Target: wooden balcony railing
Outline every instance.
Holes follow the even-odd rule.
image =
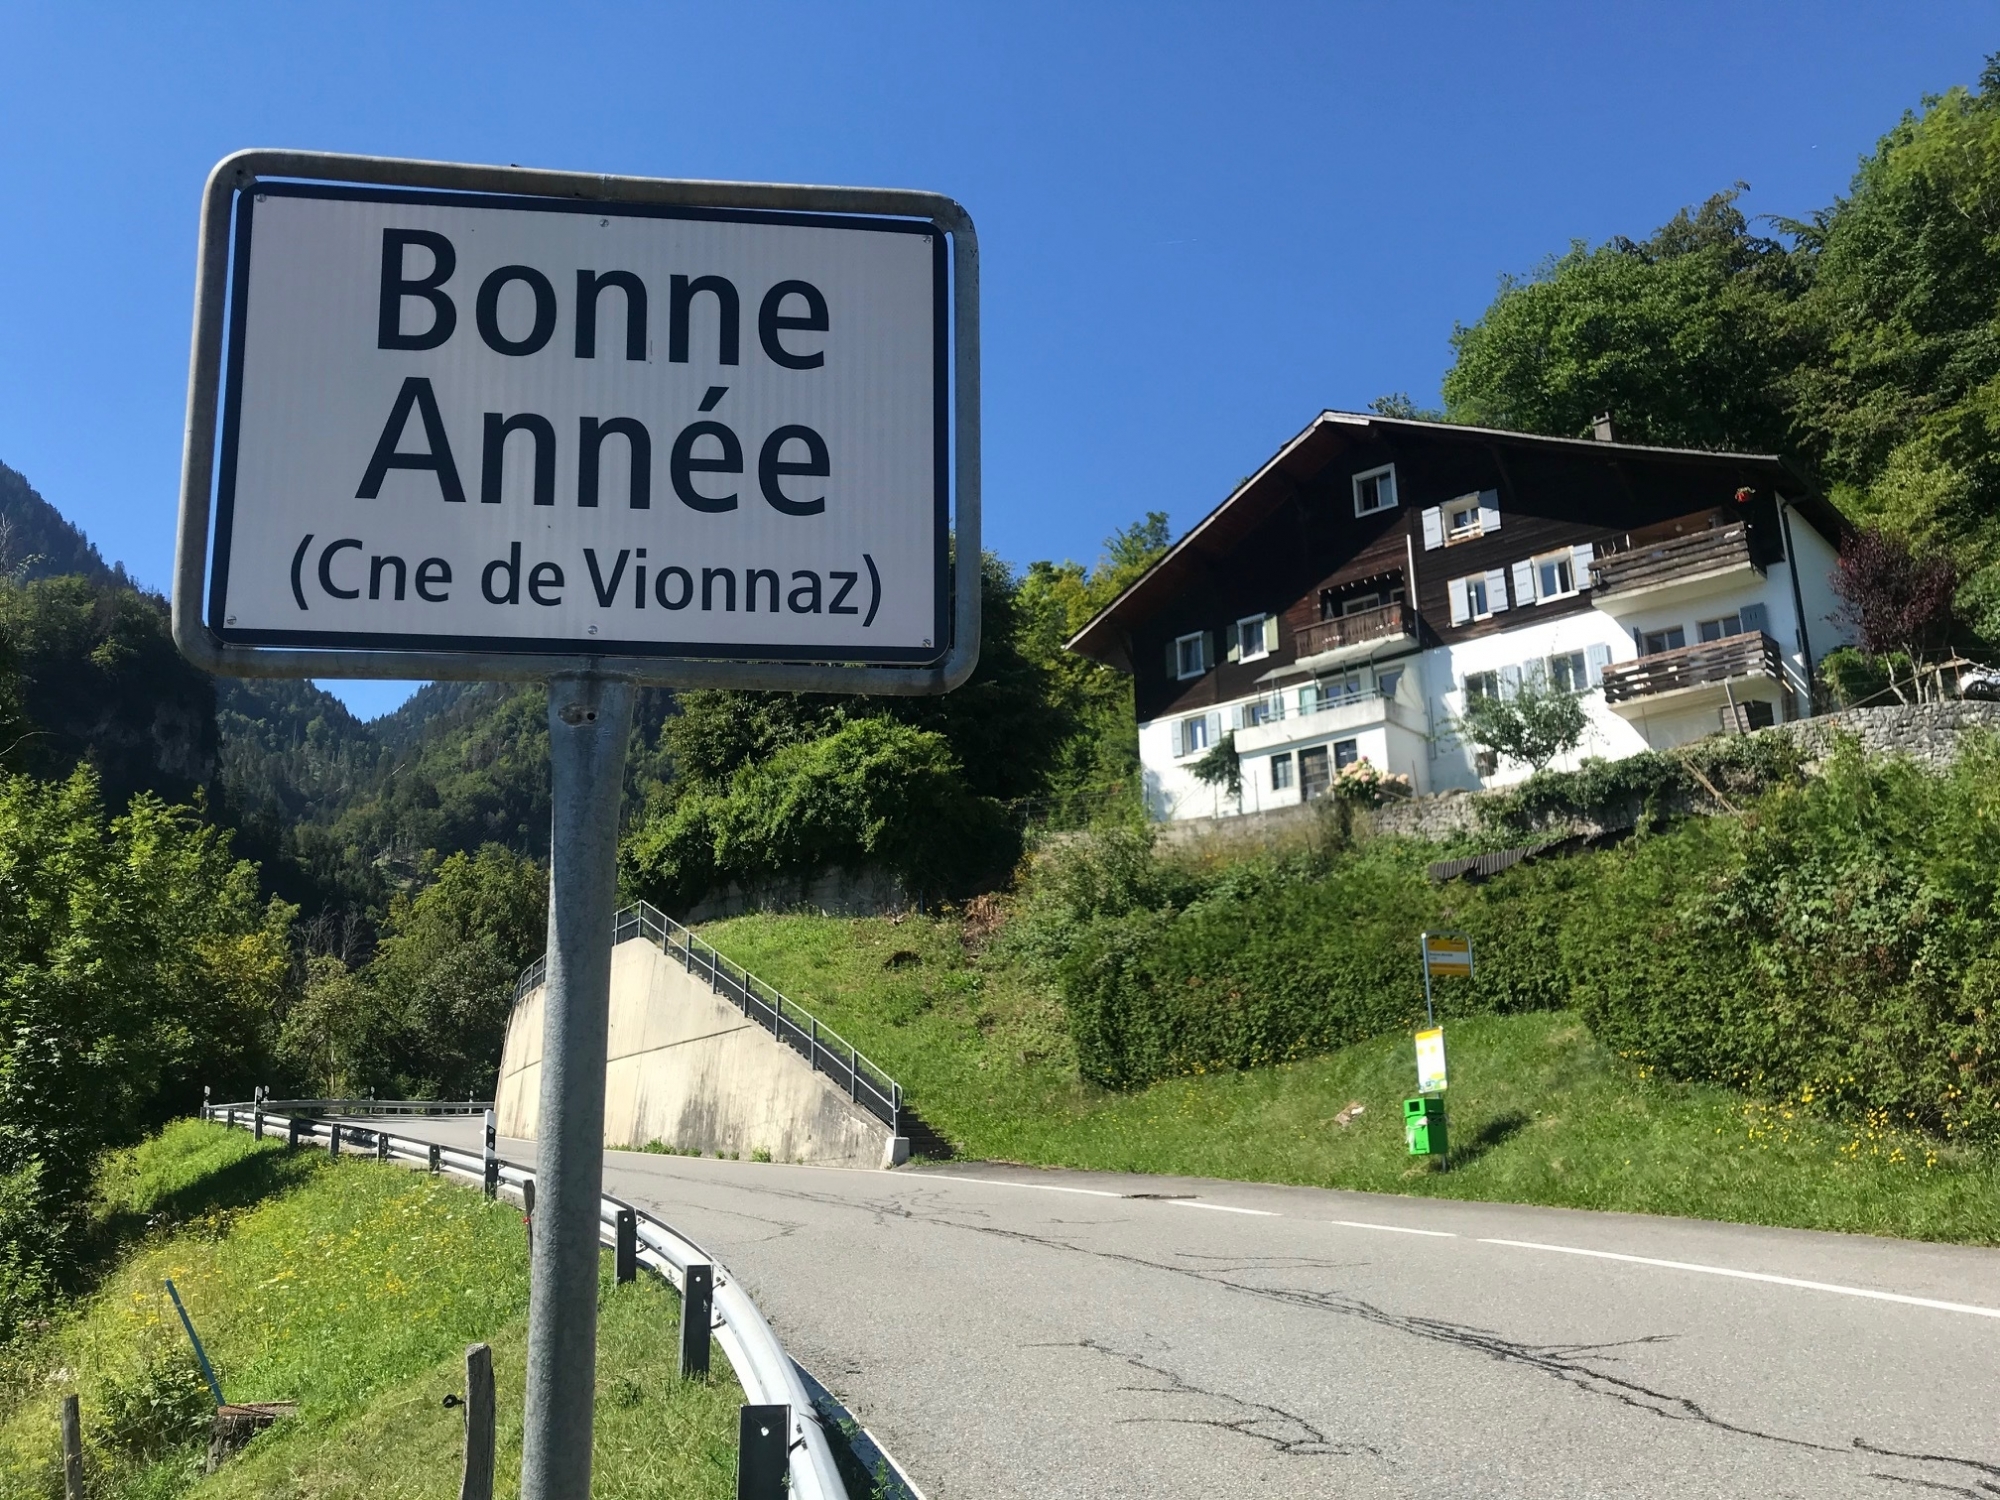
[[[1295,655],[1301,659],[1348,646],[1415,636],[1416,613],[1408,603],[1397,602],[1378,608],[1323,621],[1295,633]]]
[[[1685,578],[1753,565],[1747,526],[1739,520],[1731,524],[1633,546],[1601,555],[1592,563],[1593,587],[1599,597],[1636,592],[1669,584]]]
[[[1765,677],[1782,682],[1782,662],[1776,642],[1763,632],[1747,632],[1713,641],[1644,656],[1634,661],[1605,667],[1603,674],[1605,703],[1613,705],[1687,688],[1751,677]]]

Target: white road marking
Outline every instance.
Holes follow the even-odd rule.
[[[1233,1213],[1245,1215],[1273,1217],[1280,1216],[1273,1212],[1249,1208],[1184,1199],[1163,1200],[1175,1206]]]
[[[920,1181],[941,1180],[991,1186],[1027,1189],[1119,1199],[1127,1196],[1121,1193],[1039,1183],[976,1178],[924,1171],[903,1180]]]
[[[1954,1302],[1737,1269],[1550,1244],[1499,1239],[1481,1239],[1480,1243],[1603,1259],[1759,1282],[1975,1316],[2000,1319],[2000,1308]]]
[[[1433,1237],[1456,1238],[1457,1234],[1453,1232],[1431,1230],[1395,1225],[1357,1221],[1334,1220],[1325,1222],[1341,1227]]]

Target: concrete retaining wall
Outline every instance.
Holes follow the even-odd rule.
[[[606,1146],[640,1147],[658,1141],[682,1150],[734,1153],[747,1159],[761,1150],[777,1161],[873,1168],[895,1165],[908,1149],[881,1121],[851,1101],[840,1088],[642,937],[619,944],[613,952],[605,1125]],[[495,1102],[499,1131],[515,1138],[534,1138],[539,1105],[544,991],[540,987],[521,998],[510,1020]]]

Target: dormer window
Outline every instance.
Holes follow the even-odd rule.
[[[1359,517],[1396,508],[1398,502],[1394,466],[1388,465],[1353,477],[1355,515]]]

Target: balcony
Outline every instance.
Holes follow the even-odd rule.
[[[1344,661],[1360,659],[1380,651],[1384,647],[1416,641],[1416,612],[1409,603],[1400,602],[1326,620],[1295,632],[1296,665],[1311,668],[1334,665]]]
[[[1643,532],[1626,538],[1592,562],[1593,603],[1613,615],[1724,592],[1763,573],[1752,557],[1748,525],[1739,519],[1676,535],[1647,537]]]
[[[1417,695],[1407,686],[1394,696],[1386,696],[1375,690],[1329,696],[1302,707],[1282,693],[1243,707],[1242,726],[1234,731],[1236,749],[1240,755],[1270,750],[1298,741],[1348,733],[1385,724],[1397,725],[1419,736],[1427,732],[1421,712],[1405,701]]]
[[[1710,701],[1720,704],[1735,696],[1734,685],[1745,684],[1747,698],[1769,701],[1782,695],[1784,684],[1782,659],[1776,642],[1764,632],[1747,632],[1713,641],[1661,652],[1606,667],[1602,676],[1605,701],[1614,711],[1631,716],[1662,710],[1704,707]]]

